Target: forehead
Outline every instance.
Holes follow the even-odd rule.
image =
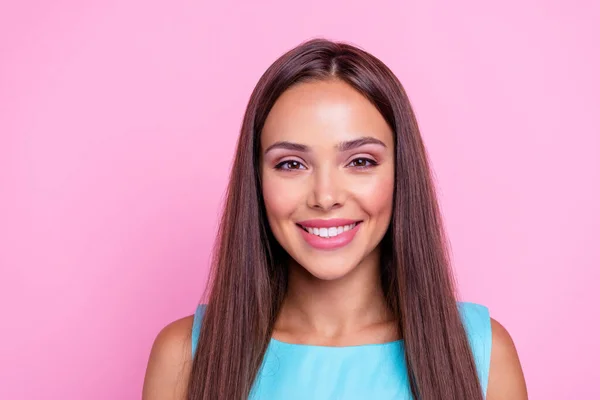
[[[389,144],[393,141],[391,129],[377,109],[366,97],[346,83],[339,80],[328,80],[303,83],[294,86],[284,92],[274,104],[265,122],[261,137],[261,148],[266,148],[270,143],[278,141],[292,141],[306,144],[310,146],[334,144],[364,136],[373,136]]]

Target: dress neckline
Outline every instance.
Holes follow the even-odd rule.
[[[346,349],[351,349],[372,348],[370,349],[379,348],[386,348],[400,346],[404,346],[404,340],[401,339],[393,341],[381,343],[371,343],[355,345],[341,346],[332,346],[320,345],[306,344],[292,343],[286,342],[273,338],[270,339],[270,344],[276,346],[293,348],[300,349],[314,349],[331,350],[340,351]]]

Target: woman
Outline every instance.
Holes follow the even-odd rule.
[[[143,399],[229,400],[234,399],[424,399],[527,399],[519,358],[508,332],[481,305],[456,302],[443,229],[423,143],[408,98],[394,74],[377,58],[351,45],[318,39],[302,44],[279,58],[262,76],[249,101],[241,131],[220,226],[206,305],[200,305],[194,315],[171,323],[159,333],[151,352],[143,392]]]

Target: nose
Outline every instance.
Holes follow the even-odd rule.
[[[335,168],[322,168],[315,171],[313,175],[312,186],[308,200],[308,206],[312,208],[319,209],[325,211],[333,210],[342,206],[345,200],[344,188],[343,187],[342,177],[336,174]]]

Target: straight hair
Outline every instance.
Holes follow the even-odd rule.
[[[260,176],[260,135],[267,116],[279,96],[291,86],[311,81],[340,80],[351,86],[373,103],[392,129],[395,143],[395,181],[391,222],[381,244],[380,277],[387,304],[397,320],[404,344],[404,353],[412,395],[417,400],[483,400],[483,395],[474,360],[458,307],[445,234],[427,155],[411,104],[399,79],[377,58],[354,45],[315,38],[286,52],[267,69],[252,92],[244,116],[215,245],[207,289],[207,301],[188,385],[187,400],[244,400],[249,396],[265,355],[287,287],[289,256],[275,239],[267,221]]]

